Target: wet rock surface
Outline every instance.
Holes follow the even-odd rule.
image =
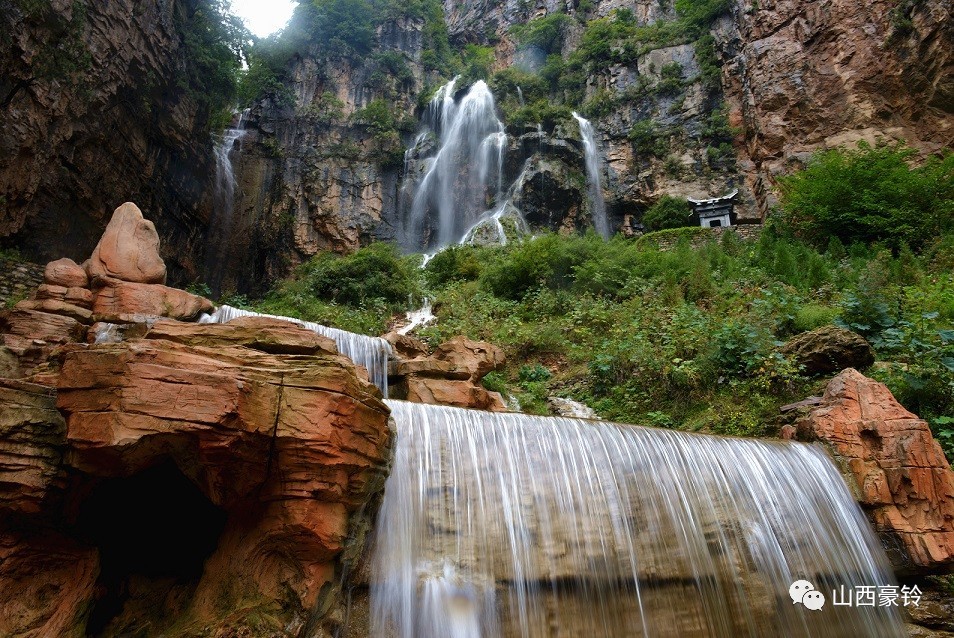
[[[954,473],[939,444],[934,439],[927,423],[902,407],[885,385],[866,377],[852,368],[837,375],[828,385],[821,403],[794,425],[783,429],[783,436],[805,441],[820,441],[826,444],[839,463],[847,481],[878,532],[897,573],[902,576],[949,572],[954,570]]]
[[[812,376],[840,371],[846,368],[866,369],[874,363],[875,358],[874,351],[864,338],[854,332],[833,326],[825,326],[795,336],[782,347],[782,352],[793,356],[796,362],[804,367],[804,371]]]

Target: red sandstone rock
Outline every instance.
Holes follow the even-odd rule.
[[[28,638],[82,638],[87,635],[83,628],[90,603],[94,596],[99,566],[96,550],[52,530],[41,528],[33,530],[0,529],[0,635]]]
[[[229,512],[228,523],[183,616],[214,624],[235,611],[267,599],[307,616],[321,594],[334,587],[341,569],[338,565],[352,516],[382,487],[391,437],[387,412],[375,387],[357,377],[352,363],[343,357],[328,355],[275,355],[233,345],[190,346],[157,337],[161,334],[184,341],[182,326],[158,321],[149,339],[96,346],[67,353],[60,376],[58,406],[67,418],[69,459],[73,470],[92,477],[124,477],[134,475],[169,457],[211,502]],[[220,326],[194,326],[201,342],[210,339],[206,327],[234,338]],[[300,348],[304,342],[288,339],[280,347]],[[326,344],[311,340],[307,348],[324,348]],[[261,339],[268,348],[276,343]]]
[[[41,341],[45,343],[65,343],[85,340],[86,327],[73,318],[66,316],[22,308],[16,308],[0,314],[0,333],[5,333],[31,341]]]
[[[940,446],[933,438],[927,423],[905,409],[898,403],[885,385],[868,378],[853,369],[846,369],[829,383],[821,405],[799,420],[792,436],[804,441],[821,440],[830,446],[857,498],[881,535],[898,574],[944,573],[954,569],[954,474]]]
[[[488,373],[501,367],[505,362],[505,357],[501,349],[491,343],[474,341],[462,336],[458,336],[438,346],[433,355],[436,360],[449,362],[459,369],[468,371],[475,382],[480,380]]]
[[[287,321],[255,316],[237,318],[224,324],[203,324],[197,325],[168,320],[157,321],[145,336],[150,339],[162,339],[184,344],[209,347],[222,346],[243,346],[274,354],[338,354],[337,347],[332,339],[319,335],[313,331]]]
[[[412,376],[407,379],[407,393],[406,400],[420,403],[453,406],[492,411],[507,411],[506,405],[499,393],[491,392],[469,380],[458,380],[427,378]]]
[[[503,352],[497,347],[489,343],[474,341],[460,335],[439,346],[430,357],[422,356],[409,360],[398,361],[392,368],[393,385],[392,396],[414,402],[496,411],[506,411],[506,405],[499,393],[487,391],[479,382],[489,372],[502,366],[505,360]]]
[[[65,444],[66,426],[55,405],[55,392],[49,388],[10,379],[0,379],[0,479],[0,512],[38,513],[51,491],[62,486],[61,460]]]
[[[84,324],[88,324],[92,323],[92,312],[88,309],[63,301],[52,299],[39,299],[37,300],[24,300],[19,302],[15,305],[15,309],[29,311],[37,311],[71,318]]]
[[[94,281],[95,288],[92,309],[93,314],[101,321],[123,321],[127,318],[136,316],[145,317],[167,317],[183,320],[196,320],[201,314],[213,311],[213,304],[208,300],[185,291],[157,284],[134,283],[110,278],[99,278]]]
[[[66,288],[73,287],[87,287],[89,282],[88,277],[84,268],[78,265],[73,260],[65,258],[47,263],[44,272],[44,279],[45,283]]]
[[[159,237],[152,222],[145,219],[139,208],[130,201],[116,209],[87,265],[87,272],[90,278],[101,277],[108,277],[130,282],[141,283],[164,284],[166,280],[166,270],[165,265],[159,254]]]
[[[385,334],[383,338],[390,343],[396,354],[403,359],[413,359],[426,356],[430,353],[427,345],[422,341],[408,335],[403,335],[393,331]]]

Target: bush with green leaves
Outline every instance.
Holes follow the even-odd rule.
[[[884,242],[896,250],[904,245],[919,250],[954,225],[954,154],[947,152],[943,158],[930,157],[920,165],[914,165],[915,151],[901,144],[886,144],[873,146],[861,141],[856,149],[834,149],[814,154],[804,169],[780,180],[783,219],[794,233],[821,247],[827,245],[832,237],[846,244]]]
[[[440,251],[430,259],[424,269],[424,279],[430,289],[438,290],[453,282],[477,280],[483,269],[482,255],[485,259],[487,255],[473,245],[466,244],[450,246]]]
[[[535,18],[526,23],[513,26],[510,31],[515,38],[519,46],[530,46],[538,48],[547,54],[557,53],[561,51],[568,26],[572,23],[572,19],[567,14],[558,12],[548,14],[542,17]]]
[[[642,222],[647,231],[654,231],[698,225],[698,220],[694,219],[692,207],[687,199],[664,195],[644,213]]]

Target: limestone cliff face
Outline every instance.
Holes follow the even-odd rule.
[[[89,254],[106,221],[106,212],[133,198],[156,223],[173,283],[200,278],[223,290],[256,291],[319,251],[347,252],[376,239],[397,239],[409,197],[407,176],[419,173],[434,145],[415,143],[422,94],[441,81],[421,64],[427,41],[425,21],[403,17],[378,26],[376,50],[362,57],[307,51],[291,59],[290,104],[264,100],[254,105],[231,155],[237,181],[233,212],[225,224],[215,216],[213,143],[192,102],[176,84],[186,61],[176,24],[196,1],[90,3],[81,21],[76,0],[52,1],[53,22],[29,17],[25,0],[3,2],[0,100],[0,242],[20,247],[38,260],[66,254],[77,259]],[[758,220],[772,207],[777,175],[791,170],[817,149],[884,137],[905,140],[926,154],[951,146],[954,103],[950,9],[942,0],[873,1],[738,0],[712,26],[713,43],[677,41],[639,50],[587,75],[583,98],[596,131],[604,196],[614,230],[637,231],[643,211],[664,194],[688,197],[713,196],[740,189],[739,217]],[[522,181],[513,199],[533,226],[569,231],[589,224],[583,150],[573,121],[545,129],[510,127],[504,181]],[[446,0],[442,5],[452,49],[474,44],[493,46],[493,70],[535,64],[518,46],[512,27],[560,10],[571,15],[562,50],[565,57],[579,46],[586,21],[628,8],[639,26],[675,19],[674,0],[596,0],[581,19],[575,4],[547,0]],[[378,127],[366,107],[385,103],[396,126]]]
[[[411,20],[399,20],[382,26],[378,33],[379,46],[375,54],[364,59],[341,56],[320,56],[315,52],[295,59],[291,73],[294,104],[289,106],[265,100],[251,109],[246,132],[232,154],[237,180],[234,222],[224,255],[222,289],[248,289],[249,278],[271,278],[285,274],[289,267],[320,251],[350,252],[375,239],[394,239],[393,223],[398,204],[404,142],[399,136],[382,134],[361,116],[372,100],[388,105],[405,139],[413,130],[416,99],[424,84],[420,63],[422,22]],[[409,73],[396,78],[379,55],[388,55]]]
[[[864,3],[851,0],[808,2],[801,0],[761,0],[756,3],[739,2],[730,16],[722,20],[716,29],[726,63],[723,78],[734,121],[745,128],[745,146],[740,152],[746,159],[745,180],[757,194],[762,214],[773,201],[770,190],[777,175],[788,171],[815,150],[880,138],[903,140],[927,154],[950,147],[954,141],[954,40],[950,4],[941,0],[876,0]]]
[[[212,142],[195,104],[176,83],[186,65],[179,25],[183,16],[195,9],[193,0],[84,2],[63,0],[41,3],[10,0],[0,3],[0,221],[0,242],[18,247],[38,261],[65,255],[79,259],[89,254],[114,208],[126,200],[135,199],[156,223],[173,280],[193,278],[209,205],[203,205],[212,171]]]

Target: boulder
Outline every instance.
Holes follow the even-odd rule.
[[[63,258],[48,263],[44,270],[44,281],[46,284],[58,286],[66,288],[75,287],[88,287],[89,281],[87,274],[83,267],[76,264],[73,260],[67,258]]]
[[[58,383],[57,406],[66,419],[66,449],[71,474],[86,478],[86,487],[66,496],[80,512],[106,485],[115,490],[153,476],[183,480],[153,485],[161,493],[172,490],[177,500],[180,482],[197,493],[222,527],[209,532],[201,516],[187,535],[214,539],[211,555],[198,561],[195,579],[182,591],[166,580],[141,574],[124,575],[121,588],[102,581],[96,586],[125,595],[122,610],[109,626],[119,634],[153,601],[183,601],[174,613],[166,609],[151,618],[196,627],[224,627],[251,613],[280,619],[279,627],[315,619],[316,609],[326,612],[334,602],[343,567],[362,546],[372,499],[383,488],[392,437],[387,410],[376,387],[358,377],[349,359],[327,353],[327,345],[291,331],[278,335],[277,326],[262,325],[273,333],[259,342],[266,348],[310,350],[316,354],[278,355],[232,344],[249,326],[192,326],[203,345],[189,345],[183,326],[159,320],[149,338],[67,351]],[[127,503],[106,507],[103,527],[123,518]],[[0,585],[9,582],[0,563]]]
[[[209,347],[226,346],[244,346],[257,350],[274,354],[310,355],[319,354],[339,354],[334,340],[290,322],[271,318],[270,317],[240,317],[223,324],[191,324],[170,320],[156,321],[145,336],[150,339],[162,339],[188,345]]]
[[[403,359],[413,359],[426,356],[430,353],[427,345],[419,339],[393,331],[384,335],[384,339],[390,343],[396,355]]]
[[[399,360],[390,367],[390,395],[395,398],[422,403],[453,406],[494,411],[506,411],[506,404],[500,394],[486,390],[479,382],[487,373],[502,366],[506,358],[501,349],[489,343],[474,341],[462,336],[458,336],[439,346],[431,356],[421,356],[408,360]],[[419,350],[406,343],[408,352]],[[395,338],[392,345],[400,340]]]
[[[866,340],[854,332],[833,326],[825,326],[797,335],[782,347],[782,352],[793,356],[796,362],[804,367],[805,372],[811,375],[821,375],[840,371],[846,368],[864,369],[874,364],[874,352]]]
[[[129,282],[152,284],[164,284],[166,280],[166,267],[159,253],[159,237],[152,222],[145,219],[139,208],[130,201],[116,209],[101,238],[94,250],[87,264],[87,273],[90,278],[107,277]]]
[[[434,360],[450,362],[455,368],[469,372],[472,380],[476,382],[483,378],[486,374],[503,366],[505,359],[503,351],[495,345],[485,342],[474,341],[463,336],[458,336],[438,346],[433,355]]]
[[[827,445],[843,470],[847,481],[881,537],[897,573],[902,576],[949,572],[954,570],[954,472],[926,422],[903,408],[884,384],[870,379],[853,369],[846,369],[830,381],[820,404],[791,427],[783,428],[783,437],[806,441],[821,441]]]
[[[87,327],[74,318],[67,316],[40,311],[28,308],[15,308],[0,314],[0,333],[5,333],[31,342],[38,341],[48,344],[84,341]]]
[[[144,317],[165,317],[189,321],[197,319],[201,314],[213,311],[213,304],[209,300],[178,289],[156,284],[134,283],[106,277],[95,279],[92,312],[99,321],[138,322]]]
[[[407,391],[406,400],[413,402],[438,405],[444,405],[491,411],[508,411],[505,402],[499,393],[491,392],[469,380],[458,380],[420,377],[415,375],[407,378]]]

